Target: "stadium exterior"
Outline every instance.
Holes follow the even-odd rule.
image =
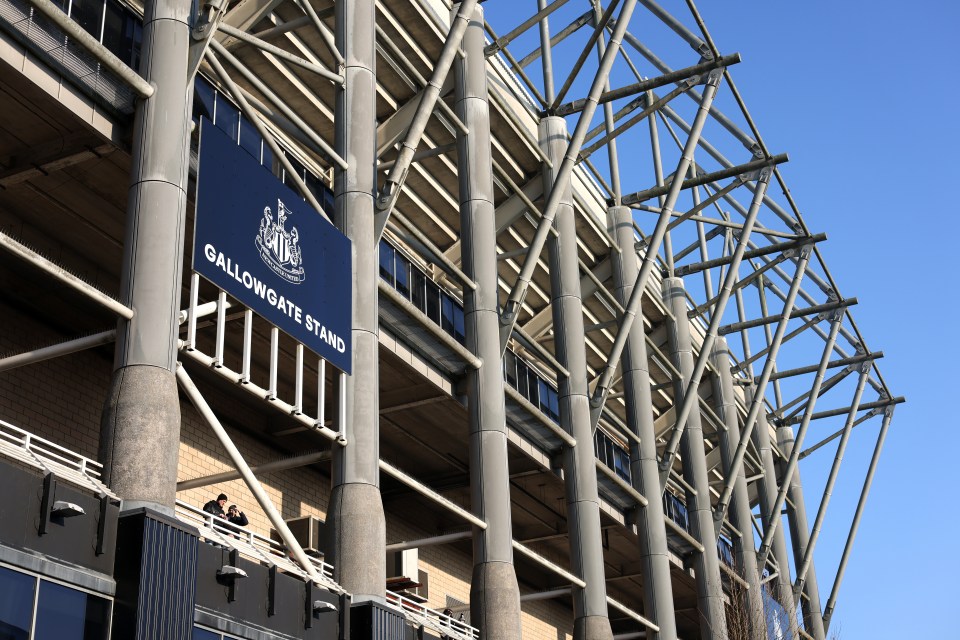
[[[205,0],[199,5],[182,0],[0,0],[0,194],[3,351],[0,361],[0,473],[6,492],[0,511],[0,638],[413,638],[739,639],[828,637],[844,571],[897,398],[888,387],[850,312],[857,299],[843,296],[816,246],[827,237],[808,228],[777,167],[788,160],[764,143],[732,79],[739,55],[718,49],[692,2],[554,0],[520,3],[435,0]],[[255,278],[198,238],[208,232],[247,235],[274,274],[325,296],[321,313],[348,317],[345,330],[302,337],[300,307],[276,294],[243,304]],[[877,441],[852,521],[832,515],[830,535],[848,540],[834,578],[818,580],[814,559],[845,450],[853,437]],[[296,268],[308,246],[306,216],[330,219],[351,255],[318,283]],[[800,461],[827,445],[836,452],[821,496],[803,492]],[[250,201],[234,161],[297,196]],[[222,492],[249,516],[249,526],[236,527],[199,508]],[[228,142],[223,162],[211,154],[217,138]],[[236,281],[221,286],[205,261]],[[200,225],[221,199],[216,225]]]

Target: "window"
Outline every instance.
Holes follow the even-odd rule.
[[[215,125],[227,134],[234,141],[238,141],[239,113],[239,109],[232,104],[228,100],[218,93],[216,97]]]
[[[0,591],[3,595],[0,599],[0,638],[7,640],[27,640],[29,637],[32,619],[34,596],[36,579],[31,576],[0,567]]]
[[[104,4],[103,0],[72,0],[70,10],[70,17],[75,21],[88,33],[98,40],[101,40],[101,30],[104,8]]]
[[[39,592],[34,640],[106,640],[109,626],[109,601],[99,597],[61,585],[41,580]]]
[[[393,288],[395,279],[395,270],[394,266],[395,250],[391,245],[381,241],[379,249],[379,269],[380,277],[388,283]]]
[[[256,128],[249,119],[241,116],[240,123],[240,146],[244,149],[259,162],[261,161],[261,149],[262,139]]]
[[[405,298],[410,299],[410,273],[411,267],[410,263],[397,252],[395,263],[395,274],[396,278],[395,289]]]

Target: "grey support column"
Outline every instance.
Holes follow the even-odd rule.
[[[799,466],[794,471],[789,487],[787,507],[795,565],[801,566],[808,545],[810,533],[805,510],[805,504]],[[801,608],[803,612],[804,628],[815,640],[824,640],[825,636],[815,565],[811,561],[803,588],[806,599],[801,599]],[[777,430],[778,444],[784,456],[789,459],[794,447],[794,434],[792,426],[780,424]],[[797,598],[792,595],[792,586],[790,594],[796,604]]]
[[[180,409],[175,373],[182,270],[192,95],[192,86],[187,73],[191,2],[187,0],[149,0],[145,5],[140,75],[157,87],[153,96],[137,105],[121,284],[121,301],[136,312],[132,320],[119,322],[114,372],[101,424],[101,458],[106,467],[105,482],[124,499],[125,508],[149,507],[172,515],[175,501],[180,424]]]
[[[752,434],[753,442],[758,451],[763,469],[763,475],[759,482],[758,495],[761,519],[764,532],[768,531],[774,518],[782,518],[780,514],[773,513],[779,488],[777,470],[770,442],[769,426],[766,415],[766,410],[762,409],[758,415],[758,420]],[[773,536],[772,552],[779,568],[779,573],[773,589],[774,596],[784,609],[784,614],[792,638],[799,638],[795,605],[793,600],[789,558],[783,527],[778,525]],[[748,405],[753,401],[755,391],[754,387],[747,387],[745,400]]]
[[[373,0],[352,0],[335,4],[336,44],[345,59],[343,86],[337,92],[335,112],[335,147],[338,154],[349,162],[349,168],[335,174],[335,223],[353,241],[353,311],[352,326],[353,372],[346,379],[346,416],[348,440],[346,447],[334,446],[332,491],[330,509],[334,537],[331,550],[336,580],[358,600],[383,598],[385,594],[385,522],[379,484],[378,289],[378,248],[375,238],[374,214],[376,141],[375,84],[375,4]]]
[[[742,601],[734,604],[739,619],[745,623],[744,630],[750,629],[750,637],[763,638],[767,637],[766,620],[757,564],[757,559],[753,531],[753,522],[745,474],[742,464],[734,485],[730,515],[732,523],[741,533],[742,537],[732,540],[738,568],[748,587]],[[721,456],[725,475],[729,473],[734,454],[741,437],[735,398],[729,348],[725,338],[717,338],[712,354],[713,363],[720,375],[713,377],[715,402],[727,431],[719,433]]]
[[[563,464],[568,510],[568,524],[572,569],[586,584],[585,588],[574,587],[573,595],[575,620],[574,640],[613,640],[607,611],[604,563],[600,527],[600,515],[587,379],[585,340],[572,192],[568,182],[554,221],[557,236],[550,235],[548,242],[552,310],[558,361],[570,372],[570,377],[559,381],[560,424],[577,440],[576,446],[563,449]],[[549,194],[555,179],[555,170],[560,167],[568,142],[565,120],[559,117],[545,117],[539,124],[540,145],[555,168],[543,167],[545,193]]]
[[[659,632],[647,631],[649,637],[655,640],[676,640],[677,636],[669,558],[659,475],[647,353],[642,322],[633,322],[621,361],[628,425],[641,440],[630,444],[631,478],[636,489],[649,500],[647,506],[638,506],[636,514],[644,588],[644,614],[659,626]],[[631,209],[627,207],[611,207],[608,211],[608,224],[620,250],[611,252],[612,271],[618,300],[625,306],[630,297],[639,269],[634,248],[635,243]]]
[[[470,471],[471,497],[474,513],[487,523],[487,529],[474,528],[474,565],[471,586],[471,621],[480,631],[482,640],[512,640],[520,638],[521,627],[519,591],[513,561],[511,513],[503,369],[500,365],[497,263],[489,113],[484,49],[483,10],[477,5],[462,41],[465,58],[455,60],[456,88],[456,112],[471,133],[457,136],[460,210],[464,271],[477,285],[476,291],[464,290],[466,346],[484,362],[480,369],[469,369],[467,379],[470,434]]]
[[[727,629],[724,607],[724,595],[720,572],[716,533],[714,525],[700,411],[696,406],[690,413],[680,442],[684,479],[697,493],[687,492],[686,503],[693,535],[704,546],[704,551],[694,556],[697,588],[700,629],[703,640],[727,640]],[[670,354],[683,378],[675,380],[676,405],[680,405],[694,369],[694,356],[692,350],[684,286],[681,278],[665,278],[662,284],[663,298],[673,317],[667,319]]]

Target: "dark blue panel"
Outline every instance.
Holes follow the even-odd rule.
[[[320,215],[221,132],[204,119],[202,127],[193,264],[195,270],[283,331],[347,373],[351,371],[351,242]]]
[[[106,640],[109,616],[109,601],[62,585],[41,581],[39,592],[34,640]]]
[[[32,615],[36,579],[30,576],[0,567],[0,640],[28,640]]]
[[[221,635],[198,627],[194,627],[193,631],[192,640],[221,640]]]

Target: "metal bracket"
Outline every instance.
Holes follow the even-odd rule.
[[[41,499],[40,514],[40,520],[38,526],[38,535],[42,536],[47,533],[47,527],[49,523],[57,485],[56,478],[52,472],[48,472],[44,477],[43,482],[43,491]]]
[[[213,36],[217,31],[218,26],[225,13],[226,0],[205,0],[202,5],[195,25],[191,33],[192,42],[189,47],[188,60],[188,83],[193,81],[206,51]]]

